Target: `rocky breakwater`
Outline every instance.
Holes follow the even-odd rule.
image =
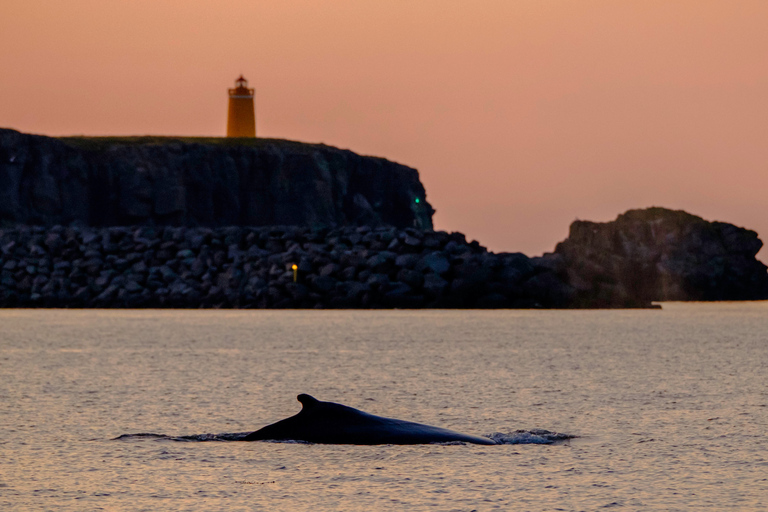
[[[166,137],[76,137],[54,138],[25,134],[12,130],[0,129],[0,226],[25,225],[43,225],[122,226],[126,225],[241,226],[295,225],[308,227],[375,226],[386,225],[431,230],[434,211],[427,201],[417,170],[381,158],[367,157],[324,145],[271,139],[184,138]]]
[[[196,228],[161,226],[157,227],[20,227],[0,230],[0,307],[200,308],[496,308],[569,307],[573,302],[574,290],[563,281],[563,258],[557,254],[533,259],[522,254],[490,253],[476,242],[467,242],[463,234],[369,226],[316,230],[298,227],[252,227]]]
[[[570,227],[569,238],[557,245],[555,254],[562,258],[568,284],[575,290],[574,307],[615,307],[649,301],[732,300],[749,300],[768,299],[768,275],[765,265],[755,258],[763,244],[755,232],[723,222],[710,222],[685,212],[658,208],[631,210],[619,216],[615,221],[603,223],[576,221]]]

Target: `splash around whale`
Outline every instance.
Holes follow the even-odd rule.
[[[320,401],[307,394],[300,394],[297,398],[302,405],[302,410],[296,415],[264,427],[243,437],[243,441],[278,440],[289,440],[325,444],[351,444],[362,445],[395,444],[399,445],[456,442],[489,445],[498,444],[492,438],[460,433],[448,429],[402,420],[376,416],[342,404]]]

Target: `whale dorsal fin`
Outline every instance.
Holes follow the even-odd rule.
[[[297,395],[297,399],[303,406],[302,410],[306,410],[311,408],[320,402],[313,397],[307,394],[302,394]]]

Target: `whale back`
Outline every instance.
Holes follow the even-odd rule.
[[[326,444],[419,444],[456,441],[477,444],[496,444],[488,438],[464,434],[437,427],[401,420],[376,416],[342,404],[320,401],[307,394],[300,394],[297,398],[302,405],[302,409],[298,414],[264,427],[246,436],[244,440],[248,441],[263,440],[292,440]]]

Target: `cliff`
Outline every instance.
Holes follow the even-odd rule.
[[[121,225],[242,226],[295,225],[315,228],[358,225],[408,227],[425,230],[432,229],[432,210],[416,170],[381,158],[366,157],[328,146],[270,139],[179,138],[163,137],[73,137],[55,138],[25,134],[12,130],[0,129],[0,225],[43,225],[117,226]]]
[[[763,244],[755,232],[723,222],[710,222],[686,212],[657,208],[631,210],[619,216],[615,221],[603,223],[576,221],[570,227],[569,237],[556,246],[555,254],[562,258],[565,280],[576,290],[575,305],[595,307],[614,306],[645,301],[734,300],[768,299],[768,275],[765,265],[755,258]]]

